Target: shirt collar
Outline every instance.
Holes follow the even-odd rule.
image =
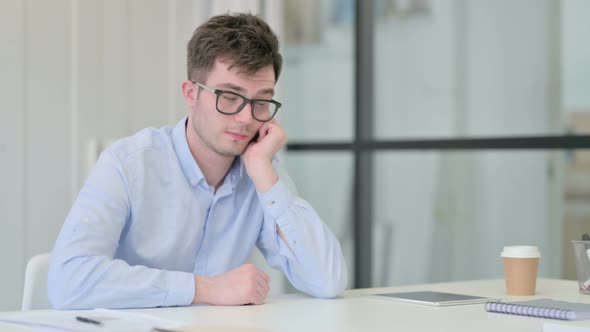
[[[207,185],[203,174],[195,160],[191,152],[187,141],[186,130],[188,116],[186,116],[179,121],[173,130],[173,143],[177,157],[183,172],[192,187],[196,186],[202,181],[204,185]],[[244,172],[244,164],[241,158],[235,158],[235,159],[228,173],[225,178],[224,183],[228,183],[234,191],[238,183],[243,176]]]
[[[231,168],[226,177],[226,179],[230,178],[230,186],[231,184],[233,190],[235,190],[236,186],[243,176],[245,166],[241,157],[237,157],[234,161]]]
[[[176,154],[183,172],[185,176],[193,187],[197,185],[200,181],[204,180],[204,176],[198,165],[193,157],[188,144],[186,134],[186,127],[188,116],[185,116],[182,120],[177,123],[173,130],[173,142]]]

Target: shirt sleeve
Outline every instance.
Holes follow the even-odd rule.
[[[282,169],[277,170],[281,179],[266,193],[257,192],[264,214],[264,219],[262,228],[258,238],[257,245],[266,259],[269,265],[282,271],[287,277],[294,287],[303,292],[316,297],[325,298],[335,297],[346,288],[347,280],[347,271],[339,241],[322,221],[310,204],[297,196],[291,181],[286,173]],[[277,232],[278,225],[289,243],[285,243]],[[275,165],[275,170],[280,166]]]
[[[58,309],[127,308],[185,305],[191,304],[194,296],[194,276],[187,272],[159,270],[143,266],[131,266],[121,259],[114,259],[121,234],[131,213],[131,208],[126,175],[121,163],[111,151],[107,150],[101,156],[67,216],[52,252],[48,282],[48,296],[53,306]]]

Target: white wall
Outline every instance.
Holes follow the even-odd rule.
[[[1,129],[3,146],[1,159],[3,165],[2,176],[6,177],[2,182],[0,217],[3,227],[1,234],[3,271],[1,286],[4,295],[0,301],[0,308],[15,308],[19,301],[25,260],[38,252],[47,251],[51,246],[71,199],[72,168],[70,157],[70,115],[71,61],[69,32],[71,25],[69,18],[70,1],[3,1],[0,8],[3,36],[2,43],[10,58],[0,61],[3,75],[0,79],[3,88]]]
[[[23,2],[19,1],[0,2],[0,40],[4,46],[0,55],[0,70],[2,74],[0,80],[0,189],[0,250],[3,267],[0,277],[1,292],[3,296],[1,308],[15,308],[21,290],[19,288],[24,269],[24,253],[26,245],[23,240],[25,229],[23,221],[25,216],[24,199],[25,152],[23,148],[23,143],[25,139],[24,124],[24,115],[25,100],[24,87],[25,83],[24,72],[24,41],[21,37],[24,32],[23,15],[25,10]]]

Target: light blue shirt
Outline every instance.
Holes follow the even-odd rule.
[[[261,251],[269,265],[283,272],[295,288],[313,296],[327,298],[335,296],[345,288],[347,280],[346,266],[338,241],[307,202],[298,197],[289,187],[290,180],[273,164],[281,179],[266,193],[257,192],[240,158],[236,159],[220,188],[216,191],[208,184],[190,152],[186,137],[186,117],[174,127],[149,128],[115,143],[102,153],[67,217],[54,247],[49,274],[49,299],[54,307],[62,309],[148,307],[190,305],[195,294],[194,275],[218,276],[245,263],[256,245]],[[288,246],[277,233],[278,225],[288,241]]]

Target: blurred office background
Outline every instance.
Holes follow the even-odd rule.
[[[542,254],[540,277],[575,279],[569,241],[590,230],[590,153],[583,148],[571,149],[590,132],[590,44],[584,41],[590,33],[590,2],[585,0],[234,0],[0,0],[0,264],[0,310],[16,310],[20,305],[25,264],[32,255],[50,251],[63,221],[99,152],[112,141],[147,127],[174,124],[187,112],[178,86],[185,77],[185,46],[196,26],[215,13],[246,10],[261,14],[281,37],[284,67],[276,98],[284,103],[279,116],[290,137],[290,147],[283,153],[285,164],[303,197],[310,202],[340,239],[349,266],[350,288],[503,277],[499,254],[504,245],[522,244],[539,245]],[[366,144],[358,146],[358,120],[370,113]],[[273,292],[289,292],[293,289],[276,272],[273,277]],[[477,138],[501,139],[501,148],[478,147]],[[525,149],[512,149],[522,136],[534,138]],[[436,142],[450,142],[472,148],[446,149]],[[358,173],[358,163],[369,158],[368,169]],[[360,7],[371,12],[359,21]],[[359,54],[369,55],[369,61],[359,61]],[[369,100],[366,110],[357,103]],[[372,149],[383,141],[387,148]],[[370,45],[370,49],[358,49],[358,45]]]

